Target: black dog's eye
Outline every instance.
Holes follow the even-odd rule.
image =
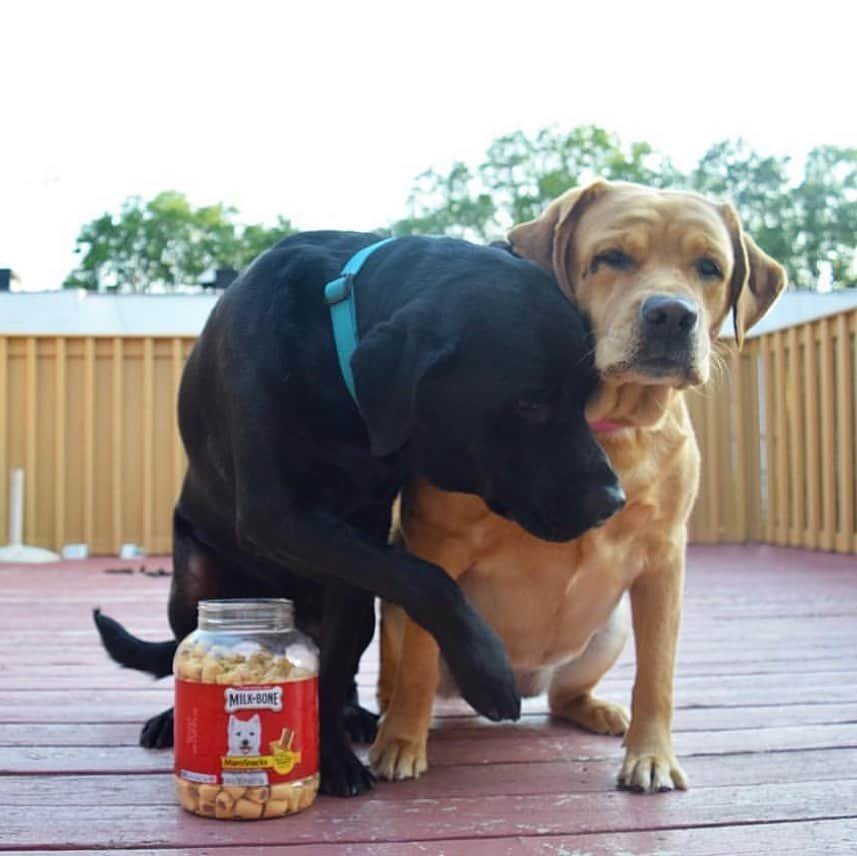
[[[695,267],[700,277],[704,279],[722,279],[723,275],[721,270],[717,263],[712,259],[707,257],[702,257],[695,262]]]
[[[594,257],[590,266],[590,272],[594,274],[603,263],[617,270],[625,270],[630,269],[633,265],[633,259],[626,253],[617,249],[611,249],[599,253]]]
[[[548,421],[553,411],[553,407],[550,401],[539,398],[520,398],[515,403],[515,410],[517,414],[527,421],[534,424],[543,424]]]

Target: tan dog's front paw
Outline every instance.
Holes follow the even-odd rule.
[[[671,751],[646,751],[638,752],[628,749],[618,780],[619,787],[641,793],[669,792],[675,788],[682,790],[688,789],[688,779]]]
[[[394,781],[417,778],[428,769],[426,746],[426,740],[418,740],[386,734],[383,724],[369,752],[369,759],[373,770],[379,778]]]
[[[592,696],[587,693],[563,703],[554,708],[552,703],[552,714],[557,717],[573,723],[584,729],[595,733],[619,736],[626,734],[630,721],[630,713],[625,706]]]

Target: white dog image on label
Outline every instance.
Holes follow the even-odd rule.
[[[249,719],[243,720],[234,715],[230,715],[228,723],[228,755],[259,756],[261,744],[261,724],[259,715],[255,714]]]

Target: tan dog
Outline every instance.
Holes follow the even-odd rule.
[[[709,378],[712,344],[731,309],[738,341],[766,312],[786,284],[784,270],[744,235],[734,209],[686,192],[666,192],[629,184],[599,181],[561,196],[538,219],[515,227],[508,236],[515,251],[552,271],[564,293],[590,316],[596,340],[595,362],[603,383],[586,411],[627,495],[627,506],[603,526],[569,543],[544,543],[488,510],[478,497],[443,492],[423,483],[410,485],[403,496],[401,534],[411,552],[445,567],[504,641],[524,694],[548,689],[551,714],[598,733],[625,734],[626,755],[618,783],[645,793],[687,787],[687,780],[674,755],[671,738],[675,650],[680,621],[687,524],[699,482],[699,452],[681,390],[704,383]],[[379,696],[386,713],[369,757],[380,776],[396,779],[414,777],[426,770],[426,741],[439,675],[437,648],[428,634],[385,604]],[[631,710],[593,696],[592,689],[620,654],[629,629],[624,593],[630,593],[637,663]]]

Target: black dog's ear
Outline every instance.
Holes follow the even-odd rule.
[[[421,382],[453,354],[452,345],[437,343],[435,335],[418,322],[419,311],[409,307],[399,311],[388,321],[377,326],[361,341],[351,359],[358,405],[368,428],[372,454],[381,457],[391,454],[403,446],[415,426],[418,395]]]

